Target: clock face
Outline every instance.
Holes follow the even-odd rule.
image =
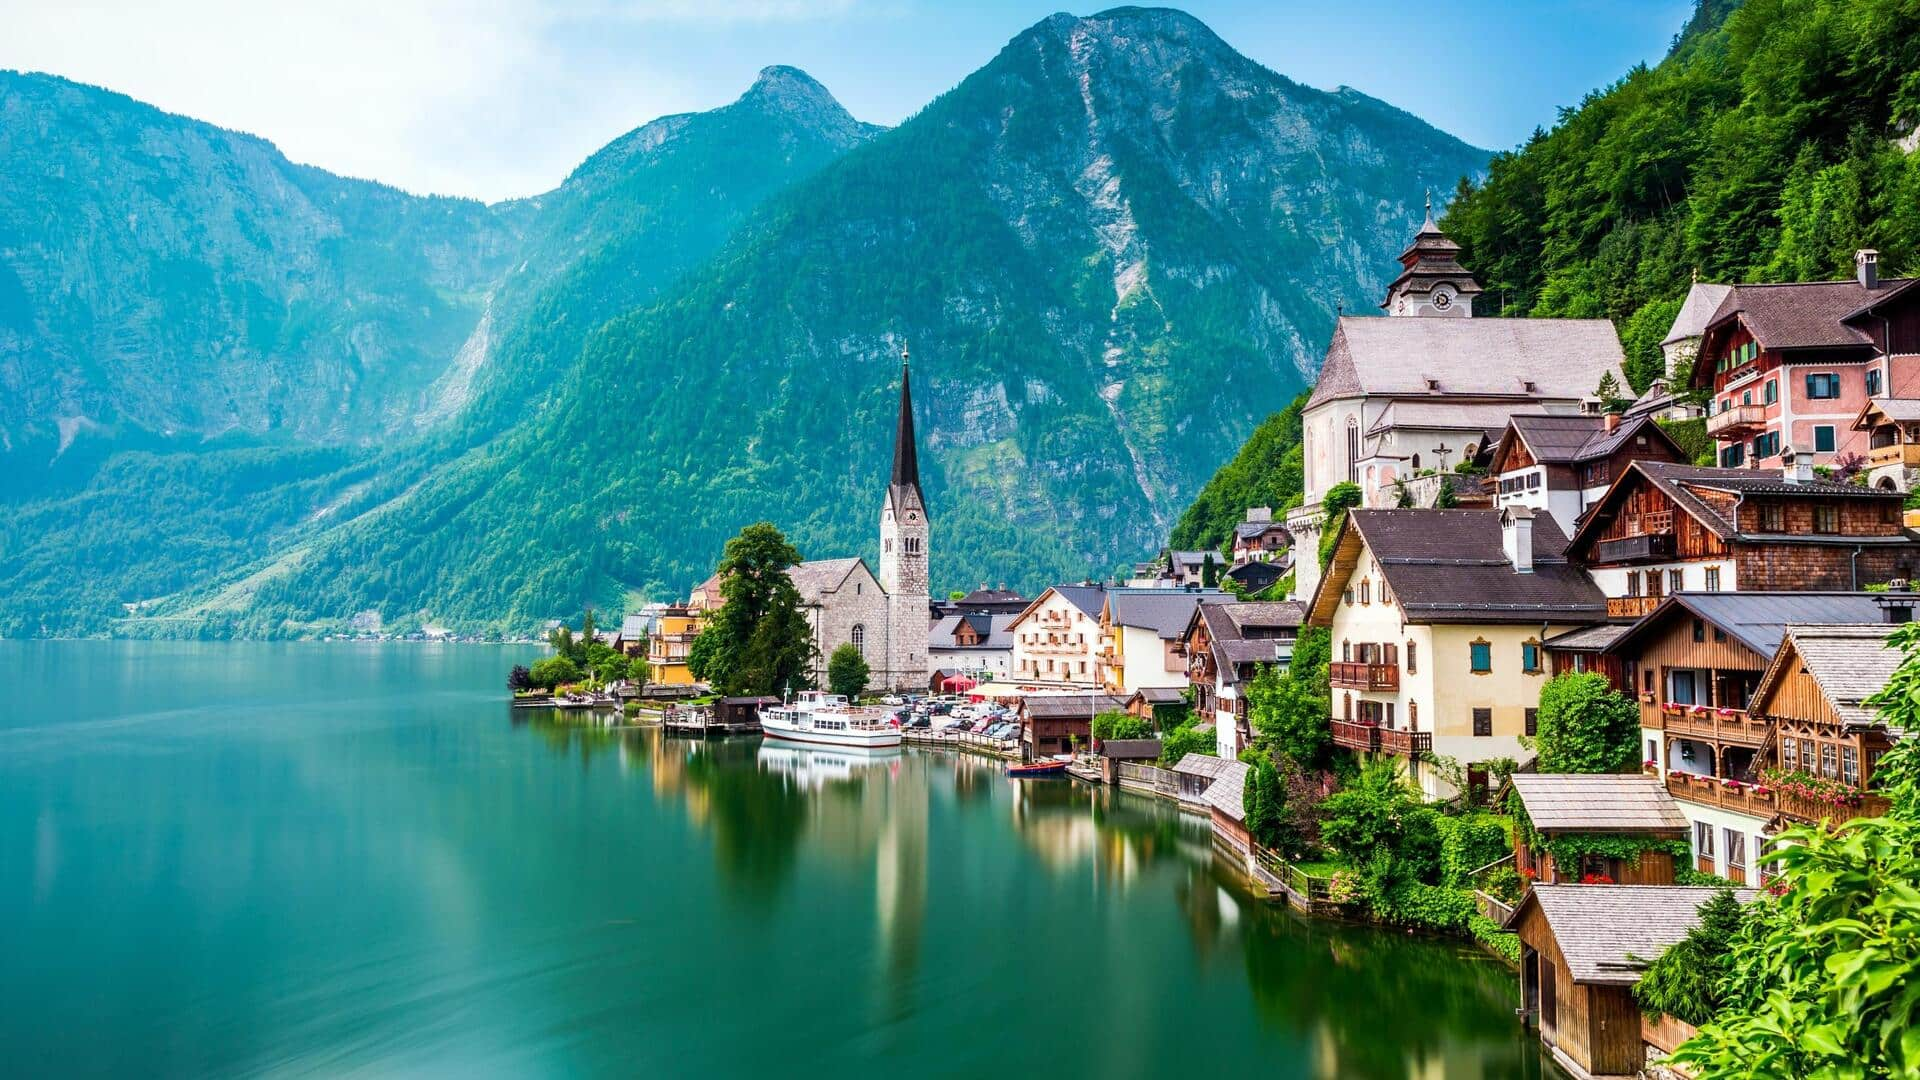
[[[1450,288],[1443,286],[1435,289],[1431,295],[1431,305],[1438,310],[1448,310],[1453,302],[1454,296]]]

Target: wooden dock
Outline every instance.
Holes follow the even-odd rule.
[[[714,709],[706,706],[671,706],[662,715],[661,723],[667,733],[684,737],[699,738],[716,738],[739,735],[760,734],[762,730],[756,714],[749,711],[738,712],[730,719],[721,719]]]

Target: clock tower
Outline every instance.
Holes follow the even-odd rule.
[[[1461,247],[1440,231],[1432,216],[1430,193],[1427,199],[1425,222],[1411,244],[1399,257],[1403,270],[1391,285],[1381,306],[1390,316],[1471,317],[1473,297],[1483,291],[1472,276],[1457,260]]]
[[[888,596],[887,682],[894,687],[925,686],[930,603],[928,567],[930,524],[918,474],[908,351],[903,347],[900,395],[892,470],[882,508],[880,527],[879,583]]]

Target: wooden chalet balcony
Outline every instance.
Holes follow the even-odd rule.
[[[1738,405],[1707,417],[1707,431],[1709,435],[1717,438],[1723,435],[1731,436],[1756,431],[1765,427],[1767,422],[1765,407],[1760,405]]]
[[[1920,467],[1920,443],[1906,443],[1873,448],[1868,451],[1868,466],[1874,468],[1893,465],[1900,465],[1910,467]]]
[[[1779,791],[1774,795],[1780,815],[1810,823],[1826,820],[1837,822],[1857,817],[1883,817],[1890,809],[1890,801],[1882,795],[1862,793],[1852,805],[1836,806],[1787,791]]]
[[[1775,793],[1745,784],[1735,787],[1727,786],[1721,778],[1695,775],[1670,770],[1665,781],[1668,791],[1674,798],[1758,817],[1769,818],[1777,812]]]
[[[1697,710],[1693,707],[1668,703],[1661,706],[1661,727],[1666,734],[1711,742],[1717,744],[1758,748],[1765,742],[1769,727],[1767,723],[1752,717],[1743,710],[1721,710],[1709,707]]]
[[[1380,737],[1381,729],[1376,726],[1343,720],[1335,718],[1331,721],[1333,738],[1336,745],[1360,751],[1378,751],[1380,747]]]
[[[1399,683],[1399,670],[1397,665],[1378,663],[1338,661],[1330,663],[1329,673],[1330,683],[1333,687],[1365,691],[1397,690]]]
[[[1659,596],[1627,596],[1607,599],[1607,614],[1609,618],[1639,618],[1649,613],[1657,607],[1663,598]]]
[[[1431,750],[1432,736],[1430,732],[1419,732],[1380,727],[1376,725],[1334,718],[1331,722],[1333,738],[1336,745],[1360,751],[1379,752],[1410,756]]]
[[[1674,535],[1670,531],[1663,533],[1647,533],[1597,541],[1594,557],[1601,562],[1624,562],[1642,560],[1661,560],[1674,558],[1675,549]]]

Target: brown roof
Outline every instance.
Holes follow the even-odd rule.
[[[1306,620],[1306,604],[1299,601],[1239,602],[1209,602],[1198,605],[1182,637],[1191,637],[1195,622],[1204,621],[1215,666],[1223,682],[1231,686],[1239,681],[1237,664],[1277,661],[1277,647],[1290,644],[1291,638],[1259,635],[1247,637],[1249,630],[1297,630]]]
[[[1856,280],[1734,285],[1707,323],[1708,334],[1737,317],[1766,350],[1817,348],[1871,348],[1875,342],[1868,333],[1842,320],[1877,299],[1893,282],[1884,283],[1878,290],[1868,290]],[[1697,383],[1702,372],[1710,379],[1713,369],[1711,363],[1698,365]]]
[[[1184,689],[1177,687],[1144,687],[1137,690],[1130,701],[1136,699],[1147,704],[1170,704],[1182,702],[1184,698]]]
[[[1543,914],[1576,984],[1628,986],[1638,982],[1644,967],[1699,924],[1699,907],[1714,896],[1718,888],[1706,886],[1535,884],[1505,922],[1505,929],[1516,929],[1529,909],[1536,905]],[[1743,903],[1752,901],[1758,890],[1736,888],[1735,895]]]
[[[1795,656],[1844,724],[1863,727],[1882,724],[1878,710],[1864,704],[1867,699],[1885,688],[1904,659],[1902,652],[1890,646],[1888,638],[1896,626],[1883,624],[1792,625],[1785,628],[1785,640],[1770,662],[1751,699],[1761,712],[1772,691],[1791,673]]]
[[[1378,562],[1407,621],[1422,623],[1573,623],[1605,621],[1606,599],[1585,571],[1565,560],[1566,539],[1552,517],[1543,513],[1532,517],[1533,572],[1517,573],[1505,557],[1500,510],[1432,510],[1358,509],[1350,511],[1341,531],[1341,544],[1362,543]],[[1310,608],[1315,625],[1330,625],[1333,608],[1346,586],[1345,575],[1325,574]]]
[[[1430,394],[1514,398],[1517,406],[1544,399],[1580,400],[1592,395],[1603,373],[1610,372],[1624,385],[1620,369],[1623,355],[1617,332],[1607,319],[1569,319],[1398,317],[1339,318],[1307,408],[1338,398],[1365,395],[1422,397]]]
[[[1127,700],[1112,695],[1087,693],[1083,694],[1035,694],[1022,700],[1023,711],[1030,717],[1053,718],[1070,718],[1088,717],[1106,712],[1123,710]]]
[[[1669,833],[1683,837],[1690,825],[1659,778],[1645,775],[1515,773],[1509,778],[1534,827],[1541,832],[1620,833]]]
[[[1144,739],[1111,739],[1103,740],[1100,747],[1100,755],[1111,759],[1122,760],[1156,760],[1161,754],[1161,740],[1156,738]]]
[[[1702,492],[1806,498],[1903,499],[1903,493],[1853,484],[1816,479],[1803,482],[1790,482],[1778,473],[1758,470],[1695,466],[1670,462],[1634,460],[1602,497],[1582,518],[1568,549],[1579,558],[1612,518],[1613,508],[1629,494],[1636,475],[1660,490],[1690,516],[1721,539],[1766,537],[1771,534],[1742,533],[1731,519],[1698,493]],[[1875,536],[1792,534],[1792,541],[1808,543],[1909,543],[1905,536]]]

